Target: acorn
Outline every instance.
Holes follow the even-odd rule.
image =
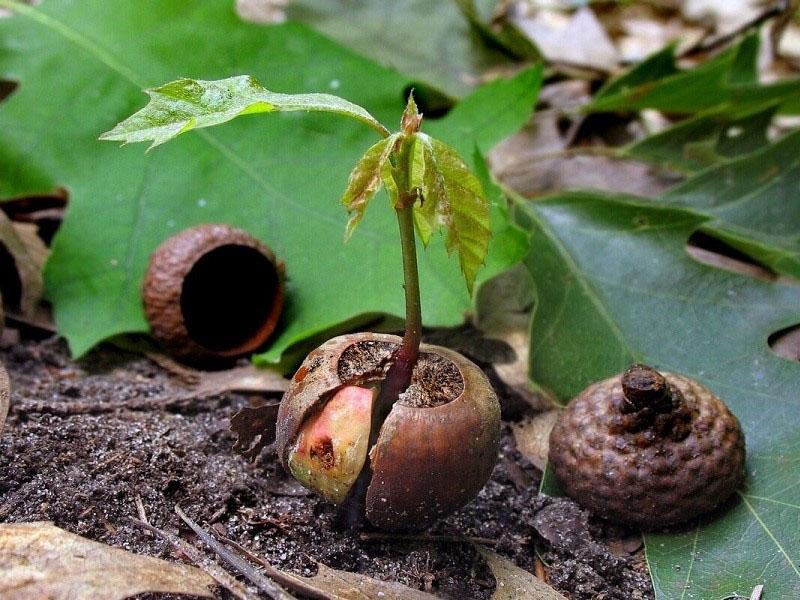
[[[731,496],[744,479],[745,441],[739,422],[720,399],[704,386],[686,376],[659,372],[645,365],[635,364],[623,373],[590,386],[571,402],[560,416],[550,435],[549,462],[566,495],[596,514],[609,520],[647,530],[684,522],[714,509]]]
[[[300,483],[335,503],[342,502],[369,458],[372,475],[366,494],[366,518],[375,526],[389,530],[425,528],[470,501],[488,480],[498,456],[500,431],[500,407],[496,396],[484,374],[476,365],[458,353],[442,347],[422,344],[410,386],[402,393],[383,424],[374,447],[368,448],[371,408],[393,354],[402,340],[397,335],[358,333],[333,338],[310,353],[295,374],[281,402],[277,422],[277,450],[282,464]]]
[[[262,346],[276,328],[283,305],[284,295],[283,267],[265,245],[245,231],[221,224],[207,224],[187,229],[163,242],[152,254],[142,288],[145,313],[154,337],[174,356],[192,362],[211,362],[235,358],[249,353]]]

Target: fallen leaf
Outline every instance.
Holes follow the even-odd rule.
[[[770,336],[770,346],[777,355],[790,360],[800,361],[800,326],[796,326],[783,331],[777,332],[774,336]]]
[[[414,589],[397,582],[379,580],[363,575],[333,569],[319,562],[317,575],[311,578],[297,577],[306,583],[341,600],[372,600],[376,598],[383,600],[434,600],[436,596]]]
[[[763,3],[759,0],[686,0],[682,5],[682,12],[686,19],[697,22],[706,22],[711,21],[714,25],[717,34],[725,34],[734,31],[755,19],[763,9]]]
[[[543,471],[547,462],[549,446],[549,435],[560,413],[556,408],[525,419],[520,422],[511,424],[516,444],[518,450],[539,469]]]
[[[252,461],[257,457],[261,450],[274,441],[276,433],[276,421],[279,403],[273,403],[255,407],[248,407],[244,408],[231,418],[230,430],[238,436],[233,449]]]
[[[32,239],[27,231],[23,229],[18,230],[4,212],[0,212],[0,242],[5,250],[0,257],[0,289],[2,289],[4,306],[10,309],[17,310],[25,316],[33,314],[42,296],[43,288],[42,267],[47,255],[47,250],[38,238]]]
[[[263,591],[268,588],[276,589],[275,582],[281,586],[309,597],[333,600],[371,600],[378,598],[385,600],[435,600],[436,597],[396,582],[378,580],[364,575],[335,570],[321,563],[317,563],[318,571],[314,577],[303,577],[276,568],[264,559],[254,554],[236,542],[205,530],[185,515],[177,505],[175,509],[180,517],[198,536],[207,545],[223,560],[238,571]],[[254,569],[244,557],[263,566],[263,571]],[[236,550],[240,555],[233,554],[229,548]],[[224,546],[218,538],[225,542],[230,548]],[[287,594],[281,590],[281,597]]]
[[[622,20],[620,24],[624,32],[623,36],[616,40],[620,53],[622,62],[628,64],[641,61],[649,55],[658,51],[672,42],[677,42],[678,53],[699,43],[706,33],[705,29],[700,27],[691,27],[679,19],[660,20],[655,18],[627,18]]]
[[[132,553],[89,540],[63,530],[48,522],[0,524],[0,596],[17,600],[120,600],[139,593],[154,592],[185,594],[212,598],[209,588],[214,585],[214,580],[196,568]]]
[[[286,7],[289,3],[289,0],[236,0],[236,8],[237,12],[244,20],[256,23],[282,23],[287,19],[285,11]]]
[[[49,247],[55,234],[63,221],[68,201],[68,192],[63,189],[57,189],[49,194],[41,195],[28,195],[7,200],[0,205],[0,209],[15,223],[28,223],[36,225],[36,233]],[[3,82],[0,82],[0,101],[3,97]]]
[[[553,403],[546,395],[533,389],[528,374],[529,348],[529,314],[532,301],[532,291],[529,276],[518,266],[493,279],[490,284],[482,286],[478,291],[476,303],[477,307],[474,323],[487,337],[503,341],[511,351],[505,353],[505,360],[493,362],[494,370],[502,382],[515,394],[528,405],[537,410],[544,410],[554,407]]]
[[[497,587],[492,596],[492,600],[567,600],[564,596],[529,572],[517,566],[512,562],[489,549],[477,546],[478,551],[487,563],[496,579]]]
[[[244,366],[222,371],[198,371],[199,382],[193,392],[198,397],[211,396],[233,391],[244,392],[284,392],[288,387],[288,380],[275,371],[249,364]]]
[[[260,367],[250,364],[225,370],[215,371],[207,371],[197,370],[177,362],[171,358],[161,353],[148,350],[143,346],[139,346],[134,342],[126,345],[126,348],[136,351],[143,351],[148,358],[191,388],[184,397],[185,399],[209,397],[229,392],[284,392],[288,387],[288,380],[272,369]]]
[[[9,409],[10,399],[10,385],[7,372],[4,366],[0,362],[0,434],[2,432]]]
[[[619,64],[619,55],[615,46],[591,9],[583,7],[570,16],[558,11],[542,10],[531,16],[516,16],[511,19],[514,25],[534,43],[548,62],[581,67],[587,67],[604,72],[612,72]]]
[[[585,149],[576,147],[570,148],[577,130],[581,127],[582,119],[566,120],[565,111],[584,102],[589,96],[578,86],[572,88],[552,89],[553,97],[548,104],[553,108],[538,111],[522,130],[496,146],[490,153],[492,172],[502,182],[524,196],[531,197],[566,189],[592,189],[648,196],[656,196],[664,192],[673,181],[656,167],[633,160],[624,160],[616,148],[596,146]],[[541,98],[543,103],[552,86],[543,90]],[[565,122],[569,126],[564,130]]]

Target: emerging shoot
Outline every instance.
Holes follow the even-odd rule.
[[[297,480],[335,502],[345,501],[344,520],[350,524],[360,521],[373,473],[372,460],[365,461],[367,454],[372,458],[381,437],[385,435],[384,424],[403,394],[417,376],[422,328],[422,316],[416,250],[416,235],[426,247],[435,231],[444,229],[447,252],[457,251],[462,273],[471,294],[477,271],[484,262],[490,238],[489,205],[479,181],[455,149],[421,132],[423,117],[410,95],[397,132],[392,133],[362,107],[328,94],[282,94],[269,91],[251,77],[242,76],[216,81],[182,79],[148,91],[150,103],[100,138],[128,142],[152,141],[151,148],[190,130],[220,124],[244,114],[286,111],[329,112],[349,117],[372,128],[382,138],[365,152],[352,170],[341,202],[351,215],[345,232],[348,238],[357,228],[372,197],[385,186],[399,226],[406,309],[405,333],[399,343],[394,343],[372,377],[374,386],[364,387],[340,377],[337,385],[302,405],[300,423],[293,415],[291,428],[280,419],[286,420],[299,389],[290,388],[283,400],[278,426],[292,433],[278,444],[290,449],[281,458]],[[480,486],[464,486],[449,498],[437,499],[439,507],[464,503],[463,492],[476,493],[490,473],[496,451],[499,416],[496,397],[478,369],[462,357],[448,362],[458,367],[462,378],[474,383],[481,407],[477,412],[485,417],[481,426],[471,424],[464,429],[484,448],[471,448],[464,459],[480,462],[480,468],[463,467],[476,473]],[[455,439],[450,446],[440,443],[433,452],[445,451],[458,456],[460,441]],[[474,394],[472,389],[466,389],[451,398],[453,404]],[[457,412],[445,419],[464,419],[467,412]],[[446,363],[434,361],[433,372]],[[440,349],[431,348],[432,355],[441,354]],[[437,382],[426,382],[433,390]],[[473,436],[475,426],[481,431]]]

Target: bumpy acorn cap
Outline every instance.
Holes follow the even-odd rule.
[[[370,454],[373,475],[367,491],[366,516],[372,524],[384,529],[422,529],[470,501],[487,481],[497,460],[500,432],[500,407],[496,396],[484,373],[473,363],[457,353],[442,347],[422,344],[411,384],[392,409]],[[290,454],[301,427],[308,417],[338,390],[347,385],[359,385],[379,381],[383,377],[388,359],[401,341],[399,336],[371,333],[358,333],[333,338],[309,354],[295,375],[281,403],[277,423],[277,450],[282,463],[288,471]]]
[[[166,240],[152,254],[142,289],[145,313],[155,338],[177,357],[195,362],[203,362],[240,356],[256,350],[267,340],[276,327],[283,306],[284,290],[283,273],[273,254],[265,245],[245,231],[225,225],[207,224],[188,229]]]
[[[573,400],[560,416],[550,435],[549,461],[564,491],[580,504],[607,519],[643,529],[654,529],[688,520],[717,507],[732,494],[744,478],[745,440],[739,422],[720,399],[704,386],[685,376],[658,372],[643,365],[633,365],[624,373],[592,385]]]

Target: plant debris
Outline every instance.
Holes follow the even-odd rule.
[[[331,569],[392,581],[447,599],[489,600],[496,588],[490,569],[469,542],[454,542],[454,538],[488,538],[495,541],[494,550],[528,572],[535,569],[535,546],[542,541],[534,528],[534,519],[551,500],[536,498],[541,473],[515,449],[511,431],[505,426],[500,450],[504,458],[476,499],[428,532],[432,539],[363,539],[355,533],[332,531],[335,507],[302,491],[282,472],[273,453],[264,451],[253,464],[232,452],[234,439],[228,429],[231,416],[251,402],[247,396],[231,393],[199,398],[187,405],[156,405],[133,411],[126,406],[133,400],[155,401],[183,393],[184,387],[149,360],[105,347],[76,364],[69,359],[63,342],[51,340],[24,343],[0,352],[14,383],[12,410],[0,443],[0,522],[51,520],[68,531],[103,543],[162,558],[176,558],[172,544],[131,521],[143,512],[151,525],[174,536],[185,530],[172,507],[177,503],[212,535],[223,534],[282,571],[313,580],[323,562]],[[566,591],[580,588],[581,570],[609,555],[602,528],[595,537],[579,540],[570,552],[547,554],[551,573],[558,573],[556,588]],[[637,581],[639,598],[653,598],[644,565],[635,557],[615,560],[616,579],[609,576],[609,589],[621,599]],[[77,402],[119,403],[119,410],[65,415],[15,410],[20,405],[48,404],[52,406]],[[572,600],[589,600],[592,595],[571,592]]]
[[[17,600],[37,600],[43,598],[54,600],[119,600],[145,592],[167,592],[212,598],[213,579],[196,568],[130,552],[86,539],[66,531],[46,522],[0,524],[0,596]]]

